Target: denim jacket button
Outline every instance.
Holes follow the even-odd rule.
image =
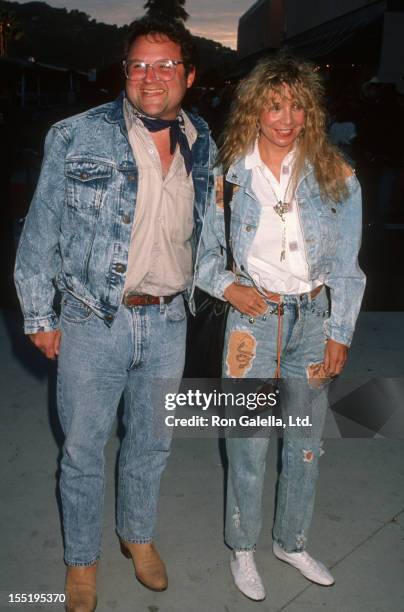
[[[109,314],[105,316],[105,320],[109,322],[111,322],[113,320],[113,316]]]
[[[80,178],[83,179],[87,179],[88,177],[88,173],[84,172],[80,173]]]
[[[118,272],[124,272],[126,270],[126,266],[123,264],[119,264],[119,263],[115,265],[115,271]]]
[[[252,226],[251,225],[247,225],[245,229],[248,233],[249,232],[252,230]]]
[[[125,215],[122,216],[122,219],[123,223],[128,224],[132,221],[131,220],[130,216],[125,214]]]
[[[133,182],[135,179],[135,175],[133,174],[129,174],[128,177],[128,181],[129,181]]]

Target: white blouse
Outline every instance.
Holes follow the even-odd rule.
[[[286,155],[282,163],[279,182],[261,159],[258,147],[258,141],[256,141],[253,151],[245,157],[245,167],[252,170],[252,189],[261,207],[260,219],[256,234],[248,256],[248,272],[259,287],[268,291],[284,294],[298,294],[310,291],[321,284],[321,280],[310,281],[308,277],[308,269],[302,232],[296,201],[292,191],[291,180],[294,158],[293,150]],[[279,215],[273,210],[278,201],[289,202],[289,210],[284,214],[286,235],[285,248],[285,257],[281,262],[283,223]]]

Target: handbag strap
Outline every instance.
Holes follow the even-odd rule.
[[[230,202],[232,198],[233,192],[233,184],[226,181],[225,173],[223,176],[223,190],[224,212],[225,233],[226,247],[226,270],[232,271],[234,266],[234,260],[233,255],[230,244],[230,235],[231,213]]]

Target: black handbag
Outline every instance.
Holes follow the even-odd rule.
[[[222,372],[222,360],[227,319],[230,306],[229,302],[215,298],[196,286],[194,293],[196,316],[189,315],[188,321],[184,378],[221,378]],[[232,197],[233,185],[227,182],[223,176],[223,193],[226,251],[226,270],[232,270],[234,263],[233,255],[230,246],[230,226],[231,216],[230,201]]]

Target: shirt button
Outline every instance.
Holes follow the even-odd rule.
[[[87,174],[89,173],[83,172],[81,173],[80,174],[80,178],[83,179],[87,179],[89,175]]]
[[[131,222],[131,218],[130,216],[125,214],[125,215],[122,216],[122,219],[123,223],[128,224]]]
[[[119,263],[115,265],[115,271],[118,272],[124,272],[126,270],[126,266],[123,264],[119,264]]]

